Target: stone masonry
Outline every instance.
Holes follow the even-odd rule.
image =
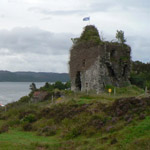
[[[79,38],[74,39],[74,43],[71,49],[70,54],[70,60],[69,64],[70,70],[71,85],[71,89],[74,91],[94,91],[98,93],[104,91],[105,87],[108,85],[112,85],[117,87],[121,87],[126,85],[130,83],[129,80],[131,61],[130,54],[131,50],[129,46],[125,44],[121,44],[116,42],[107,42],[101,41],[99,34],[95,26],[89,25],[91,26],[86,26],[83,32]]]

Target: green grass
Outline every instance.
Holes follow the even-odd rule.
[[[57,142],[59,141],[57,137],[49,137],[37,136],[35,133],[31,132],[26,132],[15,130],[11,130],[7,133],[0,134],[0,150],[15,150],[19,149],[17,150],[23,149],[21,150],[35,149],[37,144],[42,145],[47,145],[56,146],[60,143]]]
[[[143,94],[143,98],[145,96],[144,94],[144,90],[137,87],[133,85],[130,85],[130,86],[119,88],[117,86],[116,90],[116,94],[113,93],[113,91],[110,95],[107,91],[107,90],[103,93],[96,94],[92,93],[87,94],[83,93],[79,93],[75,95],[71,95],[70,98],[68,96],[68,100],[72,99],[72,97],[74,101],[78,104],[87,104],[98,101],[99,102],[100,102],[104,103],[109,104],[119,98],[128,97],[134,97],[139,96]]]
[[[150,138],[150,117],[146,117],[143,121],[138,119],[138,114],[132,114],[137,116],[133,118],[132,122],[128,124],[124,119],[124,116],[120,117],[117,122],[113,124],[111,121],[112,117],[110,112],[106,109],[103,110],[103,107],[111,106],[114,101],[118,98],[132,97],[140,95],[144,93],[144,91],[134,86],[130,86],[128,87],[120,88],[116,88],[116,95],[107,93],[97,94],[91,93],[93,94],[80,93],[76,94],[72,93],[68,95],[61,100],[57,101],[57,99],[53,105],[50,101],[48,101],[37,103],[30,103],[32,104],[18,102],[11,105],[7,112],[2,111],[0,114],[1,119],[0,122],[0,127],[3,125],[9,125],[9,131],[4,133],[0,134],[0,150],[56,150],[121,150],[133,150],[137,149],[140,150],[139,147],[143,148],[144,150],[148,150],[148,141]],[[53,136],[37,136],[40,130],[48,126],[52,129],[56,127],[56,134]],[[32,126],[32,130],[28,132],[23,131],[23,127],[24,123],[28,123]],[[148,104],[142,113],[150,115]],[[35,118],[32,123],[28,118],[31,116]],[[108,131],[107,132],[107,128],[112,126],[112,130]],[[100,127],[101,121],[105,124]],[[132,111],[127,114],[128,115],[135,112]],[[116,143],[112,142],[116,139]],[[140,144],[134,144],[138,142]]]
[[[123,142],[125,143],[129,143],[138,137],[139,138],[140,138],[144,136],[149,136],[150,134],[150,117],[147,117],[147,118],[143,120],[144,121],[138,123],[137,121],[138,124],[131,127],[127,127],[123,132],[124,138]]]

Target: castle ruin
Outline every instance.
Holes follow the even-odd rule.
[[[70,70],[71,85],[71,89],[74,91],[95,91],[99,93],[103,91],[107,85],[113,85],[111,86],[121,87],[125,85],[130,83],[129,80],[131,61],[130,54],[131,50],[129,46],[125,44],[123,44],[116,42],[107,42],[101,41],[98,30],[93,25],[89,25],[84,28],[84,30],[82,34],[81,34],[80,38],[73,39],[73,45],[70,52],[70,60],[69,64]]]

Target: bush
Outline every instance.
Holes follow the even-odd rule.
[[[81,133],[81,127],[77,126],[72,127],[70,130],[68,130],[66,131],[63,136],[64,137],[69,140],[70,139],[72,139],[78,137]]]
[[[37,131],[39,130],[39,131],[43,128],[47,126],[53,126],[54,125],[54,121],[55,120],[51,119],[42,118],[38,120],[32,124],[33,129]]]
[[[36,148],[38,150],[52,150],[50,145],[46,143],[42,143],[36,142],[37,143],[32,143]]]
[[[38,135],[43,136],[52,136],[56,134],[56,127],[52,126],[47,126],[43,128],[42,128],[38,131]]]
[[[91,137],[93,135],[97,133],[97,129],[93,127],[91,127],[87,128],[84,132],[84,133],[87,137]]]
[[[23,98],[22,96],[18,102],[21,103],[28,103],[30,101],[30,97],[28,96],[24,96]]]
[[[9,121],[8,119],[7,123],[10,127],[14,127],[20,124],[20,120],[16,118],[9,118]]]
[[[36,119],[35,115],[31,114],[30,114],[26,116],[25,116],[22,121],[25,122],[32,123],[36,121]]]
[[[73,127],[75,128],[73,128],[66,134],[65,138],[69,140],[70,139],[71,139],[75,138],[81,134],[81,132],[79,128]]]
[[[25,131],[31,131],[33,129],[31,123],[26,123],[28,122],[25,123],[22,125],[22,129]]]
[[[54,89],[62,90],[69,89],[70,89],[71,85],[71,82],[69,81],[65,83],[64,83],[60,81],[57,81],[53,84],[49,84],[51,83],[46,82],[44,86],[40,88],[40,90],[45,91],[51,92],[50,93],[54,91]]]
[[[0,134],[3,133],[8,132],[9,128],[9,126],[4,124],[4,125],[1,126],[0,130]]]
[[[116,36],[116,40],[117,39],[119,43],[123,44],[127,41],[126,40],[124,36],[124,31],[120,30],[117,30]]]
[[[56,83],[55,81],[54,87],[55,89],[64,90],[66,88],[64,84],[62,82],[58,81]]]

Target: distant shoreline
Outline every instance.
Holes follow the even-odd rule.
[[[16,72],[4,71],[0,71],[0,82],[55,82],[57,81],[66,82],[70,80],[69,75],[68,73],[61,73],[45,72]]]

